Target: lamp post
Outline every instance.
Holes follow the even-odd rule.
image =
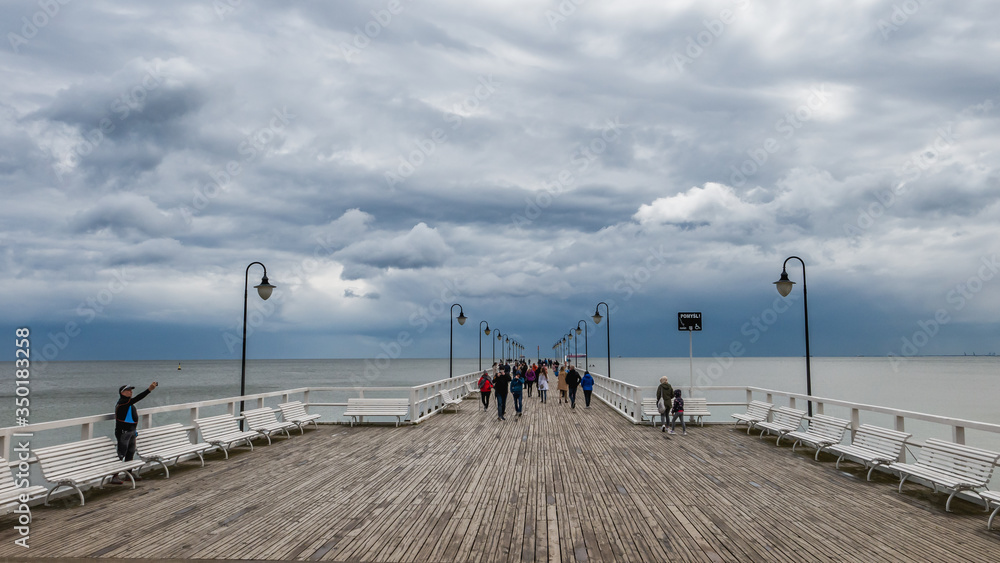
[[[789,280],[786,269],[787,261],[794,259],[798,260],[802,266],[803,280],[803,291],[805,338],[806,364],[807,396],[811,397],[810,343],[809,338],[808,308],[807,295],[806,272],[804,261],[800,258],[796,256],[787,257],[783,264],[783,269],[779,280],[774,283],[779,294],[784,297],[790,294],[795,282]],[[807,400],[808,415],[812,418],[812,409],[811,400]]]
[[[568,352],[572,352],[574,356],[573,364],[575,368],[577,364],[576,357],[576,352],[578,352],[578,344],[574,352],[573,345],[573,336],[574,334],[572,328],[567,335]]]
[[[503,335],[497,329],[497,335],[496,340],[502,342]],[[494,345],[494,362],[496,361],[495,358],[495,342]],[[503,354],[503,349],[501,349],[501,354]],[[503,348],[502,344],[501,343],[501,348]]]
[[[576,330],[577,335],[583,333],[585,337],[585,371],[589,371],[589,349],[588,336],[587,334],[589,331],[586,321],[581,319],[578,323]],[[584,329],[580,329],[580,323],[584,323]]]
[[[482,333],[479,336],[479,371],[482,372],[482,365],[481,367],[482,359]],[[491,331],[489,327],[488,322],[484,320],[480,322],[480,328],[483,329],[483,323],[486,323],[486,327],[483,333],[488,336]]]
[[[457,319],[461,327],[467,319],[464,315],[464,311],[461,305],[456,303],[451,306],[450,313],[450,334],[449,357],[449,378],[452,378],[453,370],[453,326],[455,318],[453,312],[454,307],[459,305],[460,313]]]
[[[508,361],[510,360],[509,345],[510,340],[509,336],[505,336],[504,339],[504,347],[503,345],[504,350],[503,350],[505,357]]]
[[[595,313],[592,318],[597,326],[598,326],[603,318],[600,314],[599,309],[600,305],[604,305],[606,309],[606,314],[608,319],[606,327],[607,329],[607,348],[608,378],[611,378],[611,352],[610,329],[610,310],[608,304],[602,301],[598,303],[595,309]]]
[[[269,283],[266,272],[266,267],[260,262],[255,261],[250,263],[245,270],[245,281],[242,349],[240,405],[240,412],[242,413],[244,409],[244,402],[242,398],[245,394],[246,364],[246,335],[248,300],[248,276],[250,267],[255,264],[261,265],[264,270],[260,285],[254,286],[257,290],[259,295],[263,300],[267,300],[275,287]],[[241,417],[240,422],[240,430],[243,431],[243,420]]]

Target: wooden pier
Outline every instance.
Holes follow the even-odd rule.
[[[492,561],[871,561],[876,560],[987,561],[1000,559],[1000,531],[987,532],[983,508],[958,500],[951,515],[944,510],[945,496],[913,483],[896,493],[896,480],[881,475],[866,483],[863,469],[851,463],[836,471],[831,455],[814,462],[809,448],[792,453],[788,443],[776,448],[774,437],[761,440],[731,426],[689,427],[688,436],[666,434],[648,426],[636,427],[599,402],[589,410],[526,398],[526,415],[518,420],[511,403],[505,423],[470,398],[457,413],[442,414],[416,426],[328,426],[250,449],[240,448],[226,461],[221,454],[208,455],[206,467],[186,461],[165,480],[160,471],[149,474],[134,491],[123,485],[88,492],[83,508],[72,498],[34,509],[29,550],[15,545],[13,514],[2,518],[0,556],[11,560],[95,558],[166,560]]]

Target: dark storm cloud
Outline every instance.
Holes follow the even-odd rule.
[[[9,275],[27,297],[3,312],[57,320],[125,275],[129,282],[102,313],[102,320],[137,319],[169,325],[224,327],[239,310],[227,298],[240,293],[247,263],[263,261],[282,294],[261,330],[359,334],[343,354],[377,352],[378,336],[392,338],[413,314],[448,320],[431,312],[455,301],[504,328],[546,342],[562,317],[588,316],[597,300],[613,300],[638,354],[659,349],[642,324],[657,322],[672,309],[700,302],[724,315],[730,332],[773,300],[771,283],[785,255],[804,255],[819,294],[884,307],[879,345],[844,330],[858,306],[827,308],[828,353],[889,351],[896,333],[940,305],[947,290],[988,254],[997,235],[998,177],[995,153],[1000,86],[993,3],[919,3],[919,10],[892,24],[893,2],[762,3],[750,1],[583,3],[559,18],[557,1],[362,2],[242,3],[220,11],[212,2],[132,3],[127,11],[90,3],[69,3],[25,43],[0,54],[7,79],[0,88],[0,176],[6,205],[0,210],[0,256]],[[994,323],[1000,300],[991,285],[954,323]],[[10,33],[39,6],[20,1],[0,7]],[[760,354],[784,353],[774,340]]]

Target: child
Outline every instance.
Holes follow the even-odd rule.
[[[675,433],[674,429],[677,420],[680,419],[682,426],[682,435],[686,435],[686,425],[683,417],[684,407],[684,403],[681,397],[681,389],[674,390],[674,397],[672,405],[672,411],[673,415],[669,432],[671,434]]]

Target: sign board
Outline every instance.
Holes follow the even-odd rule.
[[[678,312],[678,331],[702,331],[702,316],[701,312]]]

